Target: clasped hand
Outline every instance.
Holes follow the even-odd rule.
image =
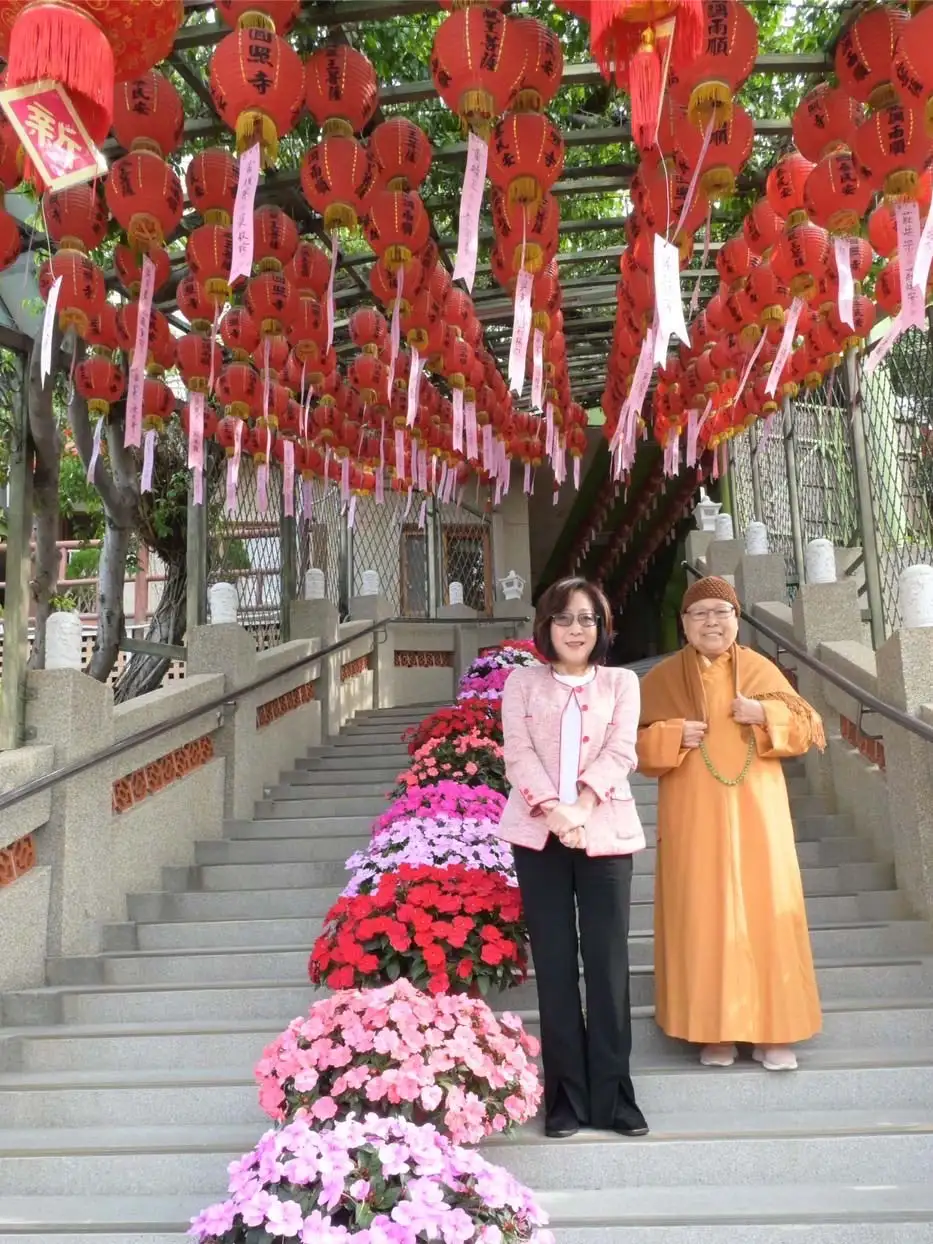
[[[760,702],[739,694],[732,702],[730,708],[731,715],[738,724],[750,726],[764,726],[766,722],[765,710]],[[682,747],[688,749],[698,748],[703,742],[708,732],[708,726],[706,722],[686,720],[683,724],[682,739]]]
[[[572,848],[583,848],[585,844],[585,823],[593,809],[593,802],[584,791],[575,804],[556,803],[546,810],[546,823],[549,830],[566,846]]]

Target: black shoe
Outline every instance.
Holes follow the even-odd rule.
[[[645,1123],[640,1125],[632,1126],[623,1122],[618,1122],[613,1125],[613,1130],[620,1135],[631,1138],[643,1137],[649,1134],[649,1126]]]
[[[643,1137],[649,1133],[649,1128],[646,1121],[638,1108],[634,1106],[624,1112],[619,1112],[614,1121],[612,1130],[623,1136],[632,1138]]]
[[[570,1138],[579,1132],[581,1123],[563,1090],[559,1090],[556,1102],[546,1116],[545,1127],[545,1135],[549,1138]]]

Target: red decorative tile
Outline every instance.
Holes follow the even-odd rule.
[[[35,867],[36,861],[36,854],[34,840],[31,835],[26,835],[0,850],[0,888],[10,885],[25,873]]]
[[[205,735],[176,749],[115,781],[112,790],[112,808],[115,815],[119,815],[148,797],[157,793],[176,781],[180,780],[194,770],[209,763],[214,758],[214,743],[212,735]]]
[[[361,675],[367,671],[372,669],[372,664],[371,653],[357,659],[342,666],[341,671],[341,683]]]
[[[279,720],[290,713],[313,701],[315,697],[314,683],[306,682],[274,699],[259,706],[256,711],[256,727],[260,729]]]
[[[418,651],[396,650],[394,664],[396,668],[453,668],[453,653],[449,651]]]
[[[886,760],[883,740],[870,737],[861,731],[857,725],[845,717],[840,715],[840,730],[843,740],[858,751],[869,762],[884,770]]]

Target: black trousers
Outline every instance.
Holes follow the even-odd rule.
[[[644,1120],[636,1104],[630,1072],[632,1038],[628,947],[632,867],[632,856],[588,857],[584,851],[569,849],[551,834],[542,852],[515,846],[514,856],[535,967],[540,1015],[546,1110],[552,1111],[562,1089],[581,1123],[600,1128],[643,1126]],[[581,949],[586,990],[586,1021],[582,1010],[579,984],[579,953]]]

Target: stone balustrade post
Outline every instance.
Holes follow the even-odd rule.
[[[707,575],[726,576],[734,576],[738,565],[744,554],[744,544],[741,540],[733,539],[714,539],[708,545],[706,553],[706,571]]]
[[[290,608],[290,632],[293,639],[317,639],[322,650],[337,643],[339,631],[339,613],[335,605],[328,599],[308,599],[293,601]],[[322,718],[321,722],[322,734],[325,738],[335,735],[340,730],[341,655],[337,653],[325,658],[321,662],[316,695],[321,704]]]
[[[373,708],[388,708],[395,704],[394,668],[395,646],[391,627],[387,625],[384,629],[375,633],[372,638]],[[388,600],[380,594],[353,597],[350,601],[349,614],[351,620],[368,622],[387,621],[394,616]]]
[[[810,654],[818,656],[820,644],[832,641],[862,641],[862,628],[860,606],[856,583],[850,579],[832,583],[801,584],[791,607],[795,639]],[[823,716],[827,737],[840,737],[839,717],[823,696],[820,675],[800,662],[797,671],[798,692]],[[823,754],[811,749],[805,760],[807,777],[814,792],[835,806],[835,792],[830,752],[828,747]]]
[[[774,602],[787,604],[786,570],[783,556],[778,553],[754,554],[743,553],[735,567],[735,588],[746,615],[752,615],[755,605]],[[758,631],[744,620],[740,625],[739,640],[741,644],[761,650],[770,650],[770,645],[762,645]]]
[[[688,563],[704,570],[709,547],[714,538],[714,532],[699,529],[689,531],[686,538],[685,556]]]
[[[236,623],[221,623],[193,628],[188,637],[187,674],[220,674],[224,675],[224,691],[232,694],[255,679],[257,675],[257,652],[254,636]],[[252,816],[258,792],[254,789],[250,761],[255,746],[256,720],[250,703],[245,701],[225,711],[222,723],[215,736],[215,754],[225,758],[224,815],[229,818],[242,819]]]
[[[48,821],[37,839],[38,863],[51,869],[47,954],[51,957],[92,954],[99,950],[98,931],[94,917],[108,906],[108,848],[112,806],[112,766],[103,764],[55,786]],[[53,747],[55,769],[107,747],[114,742],[113,689],[74,669],[29,672],[27,680],[27,729],[36,743]]]
[[[931,744],[891,722],[884,721],[884,745],[888,804],[898,886],[905,891],[915,907],[928,918],[933,918],[933,758]],[[876,652],[878,697],[907,713],[918,715],[922,706],[933,704],[933,627],[897,630]],[[930,721],[929,712],[923,712],[925,720]]]

